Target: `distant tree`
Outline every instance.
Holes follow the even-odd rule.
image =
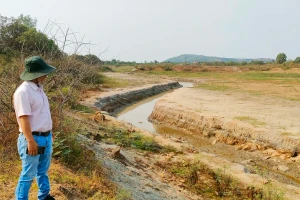
[[[248,64],[247,62],[243,61],[244,62],[240,62],[239,65],[244,66]]]
[[[262,61],[257,60],[253,60],[249,63],[252,64],[259,65],[263,65],[266,64]]]
[[[89,54],[84,56],[85,62],[88,62],[86,63],[94,65],[97,64],[102,64],[102,62],[97,56],[92,54]]]
[[[116,59],[112,59],[111,64],[113,65],[117,64],[117,63]]]
[[[285,62],[286,62],[287,58],[286,54],[284,53],[279,53],[276,58],[276,62],[279,64],[281,64]]]
[[[36,27],[37,20],[32,18],[28,15],[24,16],[22,13],[16,20],[15,18],[15,22],[22,24],[29,27],[30,28],[32,28]]]
[[[300,63],[300,57],[297,57],[294,61],[294,63]]]
[[[157,64],[159,62],[156,60],[154,60],[154,63]]]

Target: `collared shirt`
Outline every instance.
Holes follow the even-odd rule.
[[[52,121],[50,112],[50,108],[47,96],[44,93],[42,85],[39,88],[33,81],[24,81],[17,89],[14,94],[13,101],[14,99],[14,106],[17,119],[19,126],[19,131],[22,132],[19,119],[20,116],[28,115],[29,120],[31,127],[31,131],[36,131],[43,132],[48,131],[52,129]]]

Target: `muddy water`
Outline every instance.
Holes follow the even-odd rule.
[[[164,95],[168,93],[173,92],[173,90],[172,90],[165,92],[146,99],[130,106],[123,110],[122,112],[118,113],[117,118],[120,120],[125,121],[130,123],[134,126],[154,133],[161,134],[159,125],[157,125],[153,124],[148,121],[148,118],[153,110],[155,103]],[[192,87],[194,83],[188,82],[178,82],[184,87]],[[175,130],[171,130],[175,132],[177,131]]]

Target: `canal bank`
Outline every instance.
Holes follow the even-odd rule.
[[[94,105],[99,109],[110,113],[114,115],[126,107],[134,103],[152,96],[168,91],[173,89],[183,87],[177,82],[171,82],[169,83],[159,84],[153,85],[149,87],[139,89],[125,92],[121,92],[117,94],[96,99],[96,101]]]

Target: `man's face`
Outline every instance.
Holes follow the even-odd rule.
[[[38,77],[37,80],[38,83],[43,83],[43,82],[46,77],[46,75],[40,77]]]

